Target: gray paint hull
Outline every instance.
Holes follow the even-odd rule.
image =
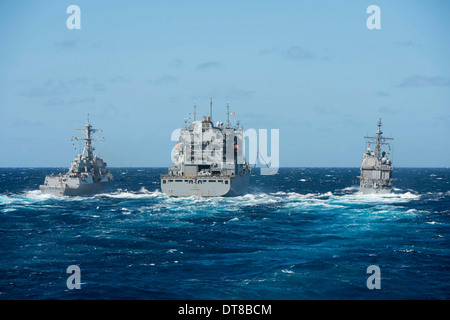
[[[232,196],[239,196],[247,194],[248,190],[250,175],[246,173],[246,175],[231,177],[194,177],[162,175],[161,178],[161,188],[164,193],[170,196],[177,197],[185,197],[194,196],[209,197]]]
[[[360,187],[360,189],[361,193],[366,194],[387,194],[391,193],[392,188],[380,188],[364,187]]]
[[[40,185],[40,189],[42,193],[57,196],[91,196],[96,194],[101,193],[105,190],[109,183],[110,182],[101,182],[97,183],[80,184],[77,188],[63,187],[49,187],[44,185]]]
[[[360,191],[364,194],[387,194],[391,192],[393,179],[392,178],[392,168],[384,168],[387,166],[380,166],[379,165],[380,169],[368,168],[361,168],[360,185]]]

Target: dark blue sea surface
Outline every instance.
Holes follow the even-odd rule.
[[[91,197],[56,197],[40,194],[39,187],[47,174],[61,172],[65,169],[19,168],[1,168],[0,173],[0,299],[450,299],[450,170],[430,168],[396,168],[393,194],[385,195],[359,195],[357,180],[359,168],[282,168],[276,176],[262,176],[257,169],[251,179],[251,186],[249,195],[231,198],[170,198],[160,192],[159,175],[168,168],[112,168],[114,179],[108,192]],[[69,265],[78,265],[81,272],[81,289],[69,290],[66,284]],[[367,268],[372,265],[380,267],[381,288],[370,290],[366,284],[368,277]]]

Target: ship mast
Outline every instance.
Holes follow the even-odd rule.
[[[89,121],[89,113],[87,116],[87,122],[84,128],[85,129],[75,129],[86,133],[86,137],[82,138],[72,137],[72,140],[85,140],[85,146],[84,146],[82,155],[88,159],[93,159],[93,151],[94,149],[92,145],[92,141],[102,141],[105,139],[103,138],[98,138],[100,139],[92,138],[92,134],[103,131],[100,129],[93,129]]]
[[[193,122],[197,121],[196,120],[196,103],[194,103],[194,107],[192,108],[194,108],[193,117]]]
[[[380,156],[382,155],[381,150],[382,145],[388,145],[388,143],[384,141],[387,140],[394,140],[391,138],[387,138],[382,136],[383,131],[382,133],[381,129],[382,123],[381,118],[379,118],[378,125],[378,129],[376,133],[377,136],[375,137],[371,137],[365,136],[365,138],[375,140],[376,144],[375,149],[375,155],[376,159],[381,160],[382,157]]]
[[[378,125],[378,129],[376,133],[377,135],[376,147],[375,151],[375,155],[377,159],[381,159],[381,152],[382,134],[381,127],[382,125],[381,118],[379,118]]]
[[[229,102],[227,102],[227,128],[229,128],[229,117],[230,113],[229,108]]]
[[[210,120],[212,123],[212,98],[210,98]]]

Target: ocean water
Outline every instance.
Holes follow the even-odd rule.
[[[38,188],[47,174],[65,170],[34,168],[1,168],[0,173],[0,299],[450,299],[450,169],[396,168],[393,194],[383,196],[359,194],[356,176],[360,173],[358,168],[281,168],[276,176],[261,176],[258,169],[251,179],[250,194],[232,198],[169,198],[160,192],[159,175],[167,170],[162,168],[112,168],[113,180],[109,192],[91,197],[55,197],[41,194]],[[80,267],[81,289],[68,290],[66,282],[70,275],[66,271],[71,264]],[[366,283],[370,275],[366,269],[373,264],[380,268],[380,289],[369,290]]]

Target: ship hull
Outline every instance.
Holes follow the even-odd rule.
[[[392,185],[393,181],[392,176],[392,168],[385,168],[384,170],[380,170],[361,168],[360,185],[360,189],[361,193],[366,194],[389,194],[392,190]]]
[[[210,197],[224,197],[239,196],[247,194],[248,190],[250,175],[248,174],[232,177],[194,177],[161,175],[161,190],[166,194],[173,197],[187,197],[191,196]]]
[[[43,185],[39,186],[42,193],[57,196],[91,196],[96,194],[101,193],[106,189],[110,182],[99,182],[97,183],[91,183],[81,184],[77,187],[54,187]]]
[[[391,187],[383,188],[367,187],[361,186],[360,188],[360,192],[363,194],[387,194],[391,193],[392,189]]]

